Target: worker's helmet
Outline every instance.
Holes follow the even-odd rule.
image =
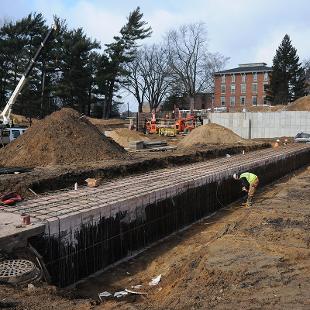
[[[233,176],[234,179],[237,180],[239,179],[239,177],[237,173],[234,173]]]

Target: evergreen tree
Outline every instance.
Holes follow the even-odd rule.
[[[62,39],[62,46],[60,56],[60,77],[56,93],[62,100],[62,105],[66,105],[74,108],[80,111],[80,113],[88,113],[89,109],[86,105],[89,100],[89,89],[92,78],[92,74],[89,70],[90,68],[88,64],[91,53],[94,49],[100,48],[98,41],[93,41],[84,34],[82,28],[78,28],[78,29],[65,32]]]
[[[137,41],[142,40],[150,36],[152,32],[150,27],[146,27],[146,22],[142,20],[143,15],[138,6],[134,11],[130,13],[126,25],[123,26],[120,31],[120,36],[114,37],[114,42],[106,45],[105,56],[101,59],[102,65],[99,75],[101,79],[101,84],[105,99],[103,107],[103,118],[109,118],[112,112],[113,104],[113,99],[115,92],[119,89],[120,83],[120,77],[130,74],[124,69],[124,64],[133,61],[137,47]]]
[[[275,104],[287,104],[287,103],[295,100],[300,97],[304,96],[305,92],[305,74],[298,57],[296,48],[293,47],[291,43],[290,37],[286,34],[283,39],[281,44],[278,48],[275,56],[273,60],[271,79],[268,95],[269,99]]]

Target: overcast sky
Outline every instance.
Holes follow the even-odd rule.
[[[310,57],[310,4],[309,0],[180,0],[59,0],[0,0],[0,20],[12,20],[21,18],[32,12],[42,12],[48,21],[52,23],[52,16],[55,14],[62,18],[67,20],[69,27],[83,27],[85,32],[90,36],[98,40],[103,44],[110,43],[125,23],[129,12],[140,6],[145,19],[153,29],[153,35],[147,42],[151,43],[160,41],[164,34],[170,29],[179,25],[203,21],[207,25],[210,52],[218,52],[230,58],[227,68],[236,67],[239,63],[256,62],[265,62],[270,66],[276,49],[286,33],[290,35],[293,44],[296,48],[301,60]]]

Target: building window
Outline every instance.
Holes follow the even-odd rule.
[[[233,73],[231,76],[231,82],[234,83],[235,83],[235,75]]]
[[[225,97],[221,97],[221,106],[225,106]]]
[[[225,94],[226,92],[226,85],[221,85],[221,94]]]
[[[241,93],[246,93],[246,84],[241,84]]]
[[[268,81],[269,77],[267,72],[265,72],[264,75],[264,81]]]
[[[268,84],[266,83],[264,83],[263,88],[263,92],[266,93],[268,89]]]
[[[256,94],[257,92],[257,83],[252,83],[252,93]]]
[[[235,94],[235,84],[231,84],[231,93],[234,94]]]
[[[255,81],[256,83],[257,79],[257,73],[255,73],[257,72],[253,73],[253,81]]]
[[[265,105],[269,105],[269,103],[267,99],[266,100],[266,96],[264,96],[263,99],[263,104]]]
[[[235,96],[231,96],[230,99],[230,106],[235,106]]]
[[[244,96],[240,96],[240,105],[245,105],[246,97]]]
[[[242,83],[245,83],[246,81],[246,74],[242,74]]]
[[[222,75],[221,80],[222,83],[225,83],[225,75]]]
[[[257,103],[257,96],[252,96],[252,105],[255,105],[256,107]]]

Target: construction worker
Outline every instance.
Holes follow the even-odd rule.
[[[259,184],[259,180],[257,176],[257,175],[254,174],[249,172],[245,172],[239,175],[235,173],[232,177],[236,180],[240,180],[242,183],[242,190],[248,192],[248,195],[246,205],[247,207],[251,207],[254,194]]]

